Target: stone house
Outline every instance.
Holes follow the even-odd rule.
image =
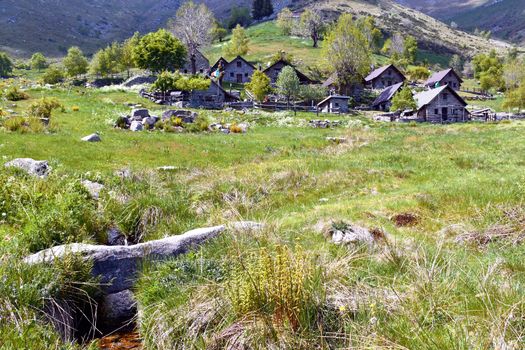
[[[330,91],[331,94],[338,94],[346,96],[350,96],[357,102],[361,101],[361,98],[363,94],[364,87],[362,83],[358,82],[351,84],[338,84],[337,81],[338,76],[337,73],[333,73],[321,86],[325,88]]]
[[[440,87],[425,91],[415,95],[414,98],[416,101],[418,107],[417,116],[419,120],[434,123],[439,123],[462,122],[470,120],[470,114],[466,108],[467,104],[458,94],[454,89],[447,85],[445,85]]]
[[[255,66],[240,56],[238,56],[227,64],[224,68],[224,73],[222,81],[230,83],[242,83],[240,84],[248,83],[251,79],[251,77],[256,69]]]
[[[211,68],[210,71],[212,72],[216,71],[219,67],[221,64],[222,68],[225,68],[229,63],[225,58],[221,57],[220,57]]]
[[[373,71],[364,79],[366,87],[372,89],[384,89],[387,87],[400,83],[405,82],[406,78],[400,70],[392,64],[384,66]]]
[[[197,74],[207,74],[209,70],[210,66],[209,60],[199,51],[197,50],[195,57],[196,71]],[[191,74],[192,72],[192,64],[189,55],[187,56],[185,66],[179,70],[182,73],[187,74]]]
[[[280,73],[284,67],[289,66],[293,68],[298,77],[301,84],[310,84],[315,83],[311,79],[301,72],[293,65],[282,59],[271,65],[263,71],[270,79],[272,84],[275,84]]]
[[[389,111],[392,104],[392,100],[395,95],[402,89],[404,83],[402,82],[393,85],[388,87],[382,91],[372,104],[372,108],[376,110]]]
[[[322,101],[317,104],[318,110],[323,113],[349,113],[349,102],[350,98],[349,96],[335,95],[331,95],[326,98]]]
[[[445,85],[447,85],[457,91],[460,90],[463,81],[459,75],[455,72],[453,68],[448,69],[435,73],[425,82],[425,86],[429,88],[433,88]]]
[[[190,95],[189,100],[190,107],[195,108],[223,108],[224,103],[231,102],[235,102],[240,101],[238,97],[228,92],[220,86],[213,80],[211,80],[210,87],[206,90],[200,90],[192,91]]]

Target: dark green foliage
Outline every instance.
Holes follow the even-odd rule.
[[[13,68],[13,64],[10,58],[6,53],[0,52],[0,77],[8,77],[12,72]]]
[[[53,65],[48,68],[42,76],[42,82],[45,84],[50,84],[52,85],[57,84],[63,81],[65,77],[65,73],[63,69],[55,65]]]
[[[272,13],[273,15],[273,8],[272,1],[270,0],[255,0],[253,1],[252,10],[252,15],[253,19],[258,20],[271,15]]]
[[[239,25],[246,27],[252,22],[252,18],[250,14],[250,9],[246,7],[233,7],[231,11],[230,17],[226,20],[226,26],[228,29],[232,29]]]
[[[20,90],[16,86],[12,86],[5,92],[5,96],[7,100],[12,101],[17,101],[24,100],[29,98],[28,94]]]
[[[183,44],[169,32],[161,28],[159,31],[147,34],[141,38],[139,43],[133,48],[133,58],[138,67],[144,69],[148,69],[154,72],[159,72],[167,70],[170,71],[180,68],[185,64],[187,51]]]

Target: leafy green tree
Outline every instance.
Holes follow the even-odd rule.
[[[403,57],[407,60],[409,64],[411,64],[415,63],[417,56],[418,49],[418,45],[417,41],[414,37],[409,35],[405,38],[404,43]]]
[[[301,15],[300,19],[299,28],[299,32],[302,36],[311,38],[313,42],[313,47],[316,48],[318,47],[318,42],[322,33],[324,29],[324,24],[323,20],[319,11],[314,10],[310,9],[306,9]]]
[[[507,92],[506,96],[503,103],[502,107],[508,109],[517,109],[520,111],[525,109],[525,80],[521,84],[521,85]]]
[[[251,92],[255,97],[258,102],[262,102],[265,98],[271,91],[271,83],[270,79],[266,74],[259,70],[255,70],[253,74],[250,83],[246,84],[245,89]]]
[[[65,77],[65,73],[63,69],[55,65],[50,65],[46,70],[42,76],[42,81],[44,84],[48,84],[52,85],[57,84],[63,81]]]
[[[31,58],[31,68],[34,69],[39,70],[39,71],[46,68],[48,65],[46,57],[42,54],[42,53],[38,52],[34,54],[33,54]]]
[[[289,64],[293,64],[294,57],[293,56],[293,55],[282,50],[280,51],[275,53],[270,59],[270,65],[275,63],[281,60]]]
[[[493,50],[488,54],[479,54],[474,57],[472,61],[475,79],[479,79],[480,83],[482,89],[487,90],[494,89],[501,90],[505,88],[505,82],[503,78],[503,61],[497,54],[495,50]]]
[[[231,11],[230,17],[226,20],[226,25],[228,29],[232,29],[236,27],[238,25],[245,27],[251,24],[252,20],[250,13],[250,9],[246,7],[233,7]]]
[[[206,90],[210,87],[211,81],[210,79],[204,78],[200,76],[194,76],[190,77],[186,76],[182,76],[176,83],[176,89],[180,91]]]
[[[323,87],[320,85],[301,85],[299,93],[299,97],[305,101],[310,101],[315,103],[319,102],[324,99],[327,95],[327,89]]]
[[[230,42],[225,46],[225,50],[224,52],[226,56],[232,57],[241,56],[247,54],[248,50],[249,40],[243,27],[238,24],[232,31],[232,36]]]
[[[87,73],[88,67],[88,61],[84,55],[81,49],[77,47],[71,47],[68,51],[68,55],[64,58],[63,62],[64,68],[65,66],[66,74],[70,77],[75,77],[79,75]]]
[[[284,35],[290,35],[292,34],[292,30],[294,26],[294,21],[292,11],[288,8],[286,7],[278,14],[276,22],[277,27],[279,28]]]
[[[339,18],[335,26],[327,37],[324,52],[324,56],[329,65],[331,72],[337,74],[337,85],[342,86],[361,82],[368,72],[371,64],[371,52],[368,41],[360,29],[355,25],[351,14],[342,14]]]
[[[520,87],[525,81],[525,60],[511,59],[504,65],[503,70],[503,78],[505,82],[506,90],[511,90]]]
[[[133,49],[133,59],[139,68],[148,69],[154,72],[160,72],[166,70],[173,70],[178,69],[184,66],[186,58],[186,49],[182,43],[170,33],[163,29],[161,29],[156,32],[149,33],[142,37],[137,45]]]
[[[413,110],[417,110],[417,104],[414,98],[411,89],[406,86],[404,86],[401,91],[398,92],[392,99],[392,105],[390,109],[394,111]]]
[[[109,75],[118,73],[124,69],[122,64],[123,48],[122,44],[116,43],[116,42],[104,49],[98,51],[94,56],[90,64],[90,73],[98,75],[105,77]]]
[[[290,66],[285,66],[279,74],[276,82],[277,92],[286,98],[288,105],[292,98],[299,96],[300,88],[300,81],[294,69]]]
[[[6,53],[0,52],[0,77],[7,77],[12,73],[13,67],[13,63],[9,56]]]
[[[140,42],[140,34],[136,31],[133,36],[129,38],[123,43],[122,48],[122,53],[120,65],[121,65],[122,69],[127,71],[128,78],[130,75],[130,70],[136,67],[136,64],[134,60],[133,53],[134,49]]]
[[[158,91],[165,93],[166,92],[176,89],[176,85],[177,81],[181,78],[180,74],[176,72],[174,73],[166,71],[162,71],[158,76],[156,80],[152,85],[152,89]]]
[[[357,25],[361,30],[367,39],[371,48],[373,52],[379,52],[382,39],[383,39],[383,35],[380,29],[376,25],[374,18],[371,16],[361,17],[361,18],[357,20]]]
[[[228,32],[225,28],[223,28],[216,20],[211,31],[212,39],[214,41],[222,42],[226,36]]]
[[[407,70],[407,73],[411,80],[418,81],[429,79],[430,73],[429,69],[423,66],[414,66],[416,67],[412,67]]]
[[[153,91],[154,90],[160,91],[164,93],[174,90],[181,91],[204,90],[209,88],[210,84],[210,80],[208,79],[196,76],[188,77],[181,74],[177,72],[172,72],[164,71],[160,73],[152,87]]]

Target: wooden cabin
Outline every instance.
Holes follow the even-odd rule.
[[[406,78],[400,70],[392,64],[384,66],[373,71],[364,79],[366,87],[372,89],[384,89],[390,86],[400,83],[405,82]]]
[[[337,95],[331,95],[326,98],[317,105],[318,110],[323,113],[349,113],[349,101],[351,97],[347,96]]]
[[[392,104],[392,100],[395,95],[402,89],[404,83],[402,82],[393,85],[388,87],[382,91],[372,104],[372,108],[376,110],[389,111]]]
[[[272,84],[275,84],[280,73],[284,67],[289,66],[293,68],[298,77],[301,84],[310,84],[315,83],[311,79],[301,72],[293,65],[284,60],[281,59],[270,66],[263,71],[270,79]]]
[[[433,88],[442,86],[447,85],[456,91],[460,90],[463,81],[459,75],[455,71],[453,68],[449,68],[449,69],[434,73],[425,83],[425,86],[429,88]]]
[[[434,123],[440,123],[463,122],[470,120],[470,114],[466,108],[467,104],[463,99],[454,89],[447,85],[445,85],[440,87],[425,91],[415,95],[414,98],[416,100],[418,108],[417,113],[418,120]]]

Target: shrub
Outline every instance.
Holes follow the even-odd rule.
[[[20,90],[15,86],[11,86],[5,93],[5,96],[7,100],[12,101],[17,101],[24,100],[29,98],[29,95],[24,92]]]
[[[272,256],[265,248],[253,254],[246,262],[241,263],[237,266],[227,290],[233,308],[237,315],[241,318],[250,313],[263,313],[273,317],[274,322],[282,326],[288,325],[295,331],[302,329],[308,329],[315,321],[318,314],[318,307],[325,297],[325,293],[323,285],[323,273],[313,260],[300,251],[294,254],[289,248],[280,245],[275,248],[276,253]]]
[[[15,117],[8,118],[3,122],[3,126],[9,131],[15,132],[18,131],[22,131],[23,129],[26,125],[26,119],[23,117],[19,116],[15,116]]]
[[[235,123],[231,125],[229,129],[231,131],[229,132],[236,133],[242,133],[243,131],[243,130],[240,126]]]
[[[205,116],[199,115],[195,120],[193,123],[185,124],[185,127],[187,131],[192,132],[200,132],[207,131],[209,127],[209,121]]]
[[[74,106],[71,108],[73,112],[77,112],[80,111],[80,107],[78,106]]]
[[[42,77],[42,81],[44,84],[48,84],[52,85],[57,84],[63,81],[65,77],[65,75],[64,71],[60,68],[56,66],[50,66],[43,75]]]
[[[53,110],[60,109],[64,112],[64,107],[57,99],[53,98],[43,98],[39,100],[32,103],[29,107],[26,113],[28,117],[32,117],[40,119],[47,119],[51,118]]]

